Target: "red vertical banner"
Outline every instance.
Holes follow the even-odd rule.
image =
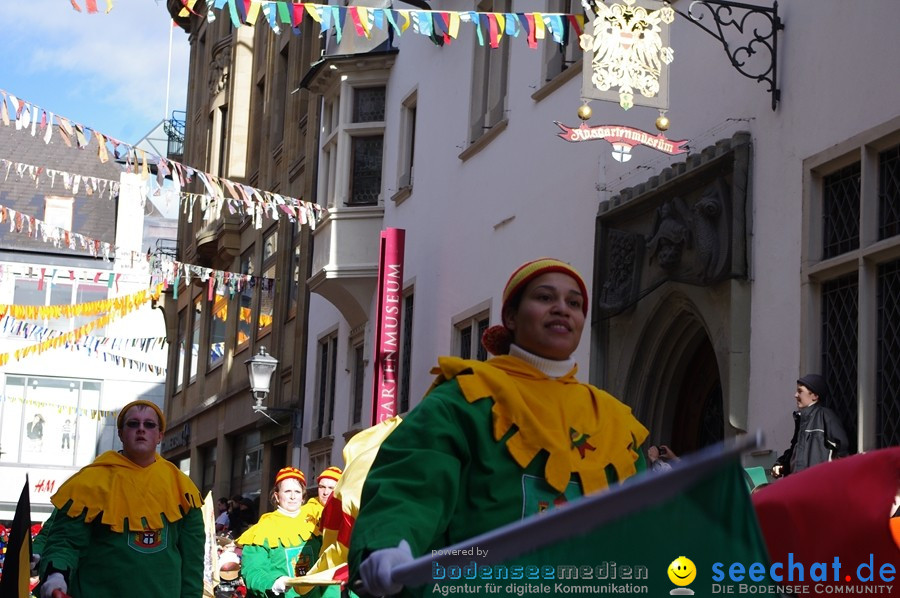
[[[398,370],[400,345],[403,272],[405,237],[405,229],[388,228],[381,232],[376,313],[373,409],[372,416],[372,425],[377,424],[397,414]]]

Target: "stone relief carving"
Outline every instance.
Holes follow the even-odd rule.
[[[609,231],[606,247],[607,263],[607,274],[602,284],[598,305],[603,313],[613,313],[625,308],[636,299],[640,283],[645,241],[642,235],[614,229]]]
[[[660,195],[640,213],[633,213],[618,222],[610,221],[604,228],[597,254],[602,263],[598,271],[598,287],[597,308],[607,317],[623,312],[636,302],[642,292],[655,288],[667,280],[702,286],[714,284],[731,274],[732,246],[730,181],[722,176],[715,179],[685,184],[666,195]]]
[[[684,249],[692,247],[691,220],[691,213],[683,200],[678,196],[660,205],[656,211],[656,218],[653,233],[647,240],[647,248],[649,252],[649,261],[652,265],[654,256],[660,267],[668,271],[672,270],[680,265]]]
[[[663,202],[657,209],[652,233],[647,238],[648,266],[653,266],[654,260],[667,278],[702,285],[718,279],[724,274],[730,239],[726,217],[728,198],[728,184],[720,177],[701,190],[696,200],[691,203],[678,196]]]
[[[210,64],[208,83],[210,95],[214,96],[223,91],[227,88],[230,68],[230,53],[226,47],[226,50],[218,52],[214,57]]]
[[[721,244],[728,231],[720,231],[720,227],[724,226],[723,220],[725,207],[724,202],[724,196],[727,192],[722,181],[718,180],[704,190],[700,198],[691,208],[694,215],[694,227],[697,249],[697,264],[702,281],[714,280],[722,266],[721,262],[728,249]]]

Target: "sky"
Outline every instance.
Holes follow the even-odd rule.
[[[0,71],[0,88],[39,107],[130,144],[135,144],[174,110],[184,110],[186,105],[189,51],[188,36],[181,28],[172,28],[165,0],[113,0],[113,10],[107,14],[105,0],[98,0],[99,13],[87,14],[85,0],[76,0],[83,12],[76,12],[69,0],[2,0],[0,50],[4,63]],[[168,115],[166,111],[171,30],[171,70],[168,87]]]

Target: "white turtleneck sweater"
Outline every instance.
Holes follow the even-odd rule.
[[[564,360],[553,360],[544,358],[529,352],[514,344],[510,345],[509,355],[518,358],[542,372],[550,378],[559,378],[564,376],[570,372],[576,365],[575,361],[571,358]]]

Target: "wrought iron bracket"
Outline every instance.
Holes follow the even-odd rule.
[[[772,109],[776,110],[780,95],[777,76],[777,66],[778,32],[785,27],[778,15],[778,1],[774,2],[772,7],[757,6],[726,0],[695,0],[689,5],[687,14],[676,9],[676,12],[711,35],[722,44],[729,59],[737,71],[745,77],[761,82],[768,83],[768,90],[771,94]],[[742,39],[741,45],[729,43],[726,37],[726,30],[737,30]],[[713,20],[712,27],[702,22],[707,13]]]

